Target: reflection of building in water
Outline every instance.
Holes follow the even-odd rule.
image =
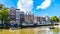
[[[33,33],[38,34],[50,34],[49,28],[35,28],[34,30],[35,32]]]
[[[59,29],[60,27],[60,22],[59,24]]]

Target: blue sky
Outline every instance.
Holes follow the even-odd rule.
[[[32,8],[32,11],[35,15],[39,15],[39,16],[45,16],[46,14],[47,16],[55,16],[56,15],[56,16],[60,16],[60,0],[48,0],[48,1],[51,1],[50,3],[47,2],[47,4],[45,5],[44,6],[46,6],[45,8],[42,5],[43,2],[45,1],[45,0],[33,0],[33,6],[32,6],[33,8]],[[0,0],[0,3],[6,6],[6,7],[10,8],[10,7],[14,7],[17,8],[17,2],[18,2],[18,0]],[[39,7],[38,9],[37,8],[38,6],[41,6],[41,7]],[[27,9],[30,9],[30,8],[27,8]],[[29,7],[29,4],[28,7]],[[46,5],[48,5],[46,6]],[[49,6],[47,7],[47,6]],[[47,1],[47,0],[46,0]],[[20,7],[21,7],[21,6]],[[26,8],[26,7],[25,8]]]

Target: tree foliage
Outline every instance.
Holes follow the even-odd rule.
[[[8,21],[9,18],[7,17],[9,17],[8,14],[9,11],[4,5],[0,4],[0,19],[3,23],[4,20],[4,22]]]
[[[52,16],[51,19],[51,20],[55,22],[59,22],[60,19],[56,16]]]

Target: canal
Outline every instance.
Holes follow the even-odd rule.
[[[41,27],[43,28],[39,27],[35,27],[37,28],[29,28],[17,29],[13,30],[9,29],[0,29],[0,34],[60,34],[60,28],[56,28],[52,29],[47,28],[43,27],[45,28]]]

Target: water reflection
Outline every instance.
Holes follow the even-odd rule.
[[[52,29],[46,28],[24,28],[22,29],[21,29],[11,30],[12,29],[8,30],[10,29],[4,30],[0,29],[0,34],[60,34],[60,32],[59,28]]]

